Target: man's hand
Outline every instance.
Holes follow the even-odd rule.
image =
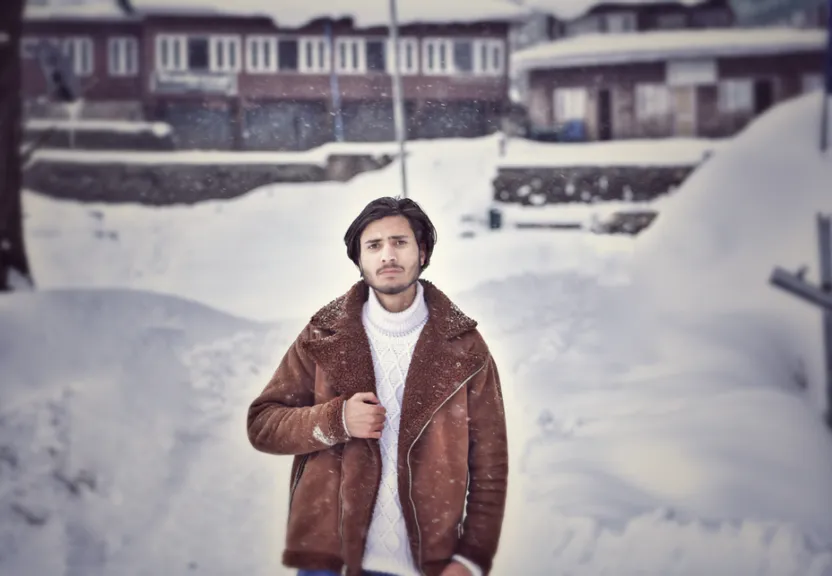
[[[377,398],[372,392],[354,394],[345,404],[345,420],[348,434],[354,438],[370,438],[379,439],[384,425],[386,411]]]
[[[451,563],[442,571],[441,576],[472,576],[472,573],[464,565],[459,562],[455,561]]]

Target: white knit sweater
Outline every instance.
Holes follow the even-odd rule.
[[[400,418],[406,377],[414,349],[423,328],[428,319],[428,312],[421,283],[417,283],[417,295],[412,305],[402,312],[392,313],[384,309],[373,290],[363,308],[362,322],[370,342],[376,380],[377,397],[386,410],[386,419],[380,442],[382,461],[381,483],[368,534],[363,563],[363,570],[381,572],[402,576],[419,576],[420,572],[415,565],[410,549],[398,491],[397,459]],[[466,565],[475,576],[479,576],[481,572],[478,567],[465,558],[454,556],[456,560]]]

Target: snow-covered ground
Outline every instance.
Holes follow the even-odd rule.
[[[438,283],[466,312],[476,318],[501,368],[509,420],[511,469],[508,513],[494,575],[832,575],[832,438],[809,399],[793,383],[798,354],[806,350],[793,337],[802,326],[805,343],[819,334],[794,303],[793,325],[750,304],[732,316],[727,306],[702,307],[691,295],[700,281],[705,294],[730,304],[743,260],[791,264],[774,240],[800,221],[796,211],[778,220],[740,200],[754,194],[773,202],[783,182],[749,173],[749,160],[759,153],[767,171],[805,169],[802,186],[788,186],[788,197],[807,209],[819,199],[808,188],[811,178],[831,178],[812,148],[817,100],[806,99],[780,107],[712,159],[664,206],[657,222],[638,239],[569,232],[487,231],[460,222],[462,215],[485,211],[498,154],[497,139],[439,141],[411,150],[411,195],[422,203],[439,228],[439,242],[427,277]],[[369,199],[399,190],[397,164],[359,176],[347,184],[272,185],[235,200],[172,208],[78,204],[25,194],[27,243],[42,292],[5,295],[0,303],[0,572],[25,575],[290,574],[280,566],[291,460],[255,453],[245,438],[245,411],[310,313],[358,279],[341,241],[346,226]],[[709,249],[724,251],[712,269],[699,257]],[[810,254],[814,243],[802,236],[792,255]],[[674,273],[687,273],[684,292],[669,277]],[[783,154],[784,140],[796,151]]]

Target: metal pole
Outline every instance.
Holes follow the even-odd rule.
[[[821,152],[825,152],[828,146],[829,118],[829,96],[832,91],[832,0],[829,0],[827,4],[827,42],[824,73],[823,77],[824,79],[822,93],[822,109],[821,124],[820,147]]]
[[[832,229],[830,225],[830,219],[829,215],[818,214],[817,219],[818,237],[819,243],[820,275],[819,279],[821,290],[828,294],[832,293]],[[823,308],[823,337],[825,358],[826,380],[827,418],[832,412],[832,312],[827,308]]]
[[[401,170],[401,178],[402,194],[405,199],[408,195],[405,148],[406,132],[402,85],[400,69],[401,61],[401,49],[399,38],[397,11],[397,0],[389,0],[390,10],[390,37],[392,41],[393,61],[393,101],[396,136],[399,146],[399,154]]]
[[[335,49],[333,37],[332,24],[328,21],[326,24],[326,33],[330,56],[330,80],[331,98],[334,116],[334,126],[335,138],[338,143],[344,141],[344,131],[340,97],[340,88],[335,64],[338,55],[335,53]]]

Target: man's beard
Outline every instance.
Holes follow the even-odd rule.
[[[421,270],[417,268],[416,273],[411,279],[402,284],[390,286],[379,286],[369,280],[362,267],[360,267],[361,278],[374,290],[379,293],[387,295],[395,295],[400,294],[406,291],[414,285],[418,281],[421,274]]]

